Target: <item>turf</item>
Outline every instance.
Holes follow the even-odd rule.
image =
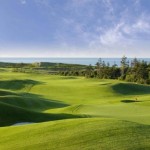
[[[134,149],[150,149],[150,86],[135,84],[114,80],[87,79],[82,77],[68,77],[52,75],[34,74],[16,73],[6,72],[1,72],[0,79],[0,139],[1,137],[0,145],[0,149],[40,149],[60,149],[64,150],[85,149],[91,150],[100,149],[104,150],[111,149],[121,149],[125,150]],[[10,126],[21,122],[34,122],[35,124],[16,126]]]
[[[1,139],[0,143],[1,145],[1,149],[30,149],[32,150],[37,149],[41,150],[42,149],[46,150],[47,149],[53,149],[51,150],[58,149],[74,150],[81,149],[85,150],[94,149],[92,150],[99,149],[128,149],[137,149],[141,150],[150,148],[149,142],[150,134],[149,135],[150,129],[148,125],[142,125],[135,123],[120,121],[113,119],[80,119],[74,120],[70,119],[72,120],[67,120],[51,122],[30,125],[17,127],[9,127],[2,129],[0,135]]]

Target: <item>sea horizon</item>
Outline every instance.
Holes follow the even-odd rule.
[[[101,57],[0,57],[0,62],[17,63],[28,63],[43,62],[60,63],[75,64],[88,65],[92,64],[90,65],[95,65],[99,58],[101,58],[102,61],[105,61],[105,63],[109,63],[111,65],[117,64],[118,66],[120,65],[121,57],[120,58],[118,57],[114,58],[114,57],[107,58]],[[150,58],[136,58],[139,60],[143,60],[149,63],[150,63]],[[133,58],[127,58],[130,63],[135,57]]]

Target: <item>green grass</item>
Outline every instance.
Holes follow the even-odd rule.
[[[84,149],[91,150],[100,149],[108,150],[106,149],[125,150],[141,150],[150,149],[150,86],[127,83],[121,81],[111,80],[88,79],[81,77],[67,77],[37,74],[14,73],[5,71],[0,73],[0,139],[1,137],[0,145],[0,149],[4,150],[12,149],[16,150],[27,149],[31,150],[38,149],[54,149],[71,150]],[[19,126],[10,126],[20,122],[36,122],[34,124]]]
[[[131,149],[138,150],[136,149],[143,150],[150,148],[149,142],[150,134],[149,135],[150,130],[149,126],[140,124],[123,121],[119,121],[115,119],[105,119],[107,118],[100,119],[75,119],[67,120],[43,123],[17,127],[9,127],[1,129],[1,135],[0,133],[1,142],[0,140],[1,149],[16,149],[14,150],[27,149],[33,150],[40,149],[53,149],[51,150],[59,149],[74,150],[81,149],[85,150],[106,149],[114,149],[116,150],[121,149],[127,150]]]

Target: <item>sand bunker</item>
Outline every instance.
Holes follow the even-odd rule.
[[[19,122],[21,123],[16,123],[11,126],[25,125],[29,124],[33,124],[35,122]]]

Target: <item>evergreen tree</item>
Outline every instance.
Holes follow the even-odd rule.
[[[91,64],[88,66],[87,65],[86,72],[86,76],[87,78],[94,77],[93,70],[93,68]]]
[[[100,78],[102,78],[102,62],[101,58],[99,58],[97,63],[96,64],[97,77]]]
[[[121,60],[121,69],[120,67],[121,71],[121,79],[123,79],[124,80],[126,76],[127,70],[128,72],[129,62],[127,61],[127,57],[125,56],[123,56]]]

